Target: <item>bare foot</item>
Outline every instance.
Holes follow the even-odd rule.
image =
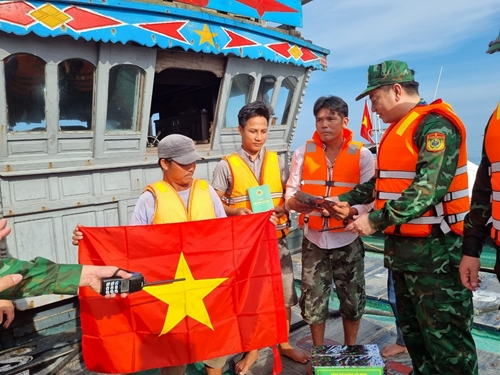
[[[278,348],[281,355],[289,358],[296,362],[306,364],[309,360],[309,356],[307,353],[298,350],[293,347],[288,343],[281,343],[283,344],[279,344]]]
[[[406,346],[403,346],[396,343],[393,344],[385,347],[384,347],[381,352],[382,356],[385,357],[393,356],[402,353],[406,353],[408,352]]]
[[[306,367],[306,375],[312,375],[312,364],[310,363],[308,363]]]
[[[235,366],[235,372],[239,375],[245,375],[258,358],[259,356],[258,350],[252,350],[247,353],[242,360],[239,361]]]

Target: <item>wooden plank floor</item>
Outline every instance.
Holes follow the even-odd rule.
[[[494,276],[483,274],[483,287],[481,293],[475,293],[474,300],[476,325],[486,327],[490,331],[496,331],[500,338],[500,314],[498,307],[500,300],[500,285]],[[396,335],[395,326],[391,318],[382,320],[373,315],[365,314],[361,322],[358,337],[358,344],[376,344],[381,348],[395,342]],[[370,312],[370,303],[376,303],[376,301],[387,302],[386,284],[387,280],[387,271],[383,266],[383,260],[381,255],[368,253],[365,262],[365,276],[368,281],[366,288],[369,301],[367,311]],[[500,371],[500,341],[492,344],[489,350],[478,350],[480,368],[479,375],[498,375]],[[268,348],[259,350],[259,358],[247,375],[271,375],[273,362],[272,351]],[[386,360],[387,374],[392,375],[408,374],[411,368],[411,361],[408,354],[401,354]],[[341,317],[333,317],[327,322],[325,336],[327,344],[343,344],[343,333]],[[310,350],[312,344],[308,325],[304,325],[291,332],[289,340],[293,345],[306,351]],[[283,375],[305,374],[305,365],[296,363],[283,357]],[[60,373],[78,375],[84,374],[91,375],[97,375],[86,370],[81,358],[75,358],[71,365]],[[225,369],[224,375],[234,374],[234,364],[243,356],[239,354],[231,357]],[[294,271],[296,279],[300,279],[300,253],[293,256],[294,262]],[[293,307],[292,327],[300,325],[301,319],[298,307]],[[191,365],[188,369],[187,375],[200,375],[205,373],[200,366]],[[141,372],[141,375],[159,375],[158,371]],[[384,315],[392,315],[389,311]]]

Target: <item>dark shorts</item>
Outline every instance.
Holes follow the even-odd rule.
[[[355,321],[360,319],[363,314],[366,302],[364,271],[364,250],[363,243],[359,237],[348,246],[332,249],[321,249],[304,237],[302,247],[302,272],[301,295],[299,303],[303,319],[309,324],[319,324],[325,322],[329,316],[328,306],[333,282],[340,302],[340,312],[343,318]]]

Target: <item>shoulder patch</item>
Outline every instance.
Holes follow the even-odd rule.
[[[435,133],[431,133],[426,136],[426,150],[430,152],[436,152],[441,151],[445,149],[445,140],[446,138],[445,134],[436,132]]]

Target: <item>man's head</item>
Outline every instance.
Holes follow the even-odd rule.
[[[268,124],[270,117],[270,109],[266,105],[266,104],[260,101],[254,101],[243,106],[240,110],[238,114],[238,122],[240,127],[244,128],[250,119],[254,117],[264,117]]]
[[[500,51],[500,32],[498,36],[495,40],[494,40],[489,43],[489,47],[487,51],[486,52],[490,54],[492,54]]]
[[[316,130],[322,141],[327,144],[331,142],[342,142],[343,138],[343,130],[348,124],[348,105],[344,100],[336,96],[328,96],[326,97],[321,97],[317,99],[313,107],[313,111],[316,121]]]
[[[270,117],[270,109],[262,102],[257,101],[250,103],[241,108],[238,114],[238,121],[239,123],[238,130],[242,138],[242,148],[251,155],[257,154],[262,148],[267,139],[268,133],[268,125]]]
[[[168,182],[177,190],[183,190],[190,187],[192,182],[193,174],[196,168],[196,161],[203,159],[196,150],[194,141],[188,137],[178,134],[171,134],[162,139],[158,145],[158,152],[159,164],[164,173],[164,179]]]
[[[414,71],[408,67],[407,63],[395,60],[390,60],[375,65],[371,65],[368,69],[368,83],[367,88],[355,99],[358,100],[368,95],[372,103],[372,111],[376,113],[384,123],[390,123],[399,121],[406,113],[418,103],[420,99],[418,91],[419,84],[414,79]]]

